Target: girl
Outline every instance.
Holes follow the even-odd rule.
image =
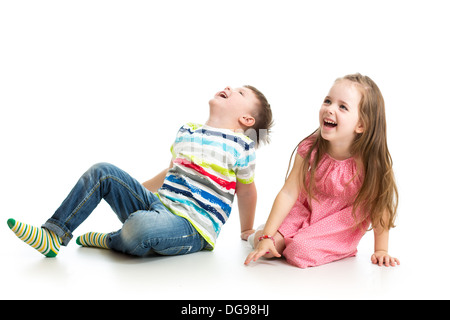
[[[265,226],[249,237],[249,242],[255,248],[248,256],[245,265],[262,257],[281,257],[280,251],[289,263],[302,268],[317,266],[355,255],[359,242],[371,223],[375,238],[375,251],[371,258],[372,263],[386,266],[399,264],[399,260],[390,256],[388,252],[389,229],[393,227],[396,215],[398,195],[392,168],[392,161],[387,145],[385,111],[384,100],[378,86],[368,77],[357,73],[337,79],[325,98],[319,113],[320,126],[316,131],[299,143],[292,170],[276,198]]]

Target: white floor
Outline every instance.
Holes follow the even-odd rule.
[[[0,160],[0,299],[100,298],[155,299],[450,299],[450,230],[448,148],[448,103],[450,47],[445,41],[450,24],[444,2],[377,1],[377,6],[361,1],[226,1],[159,1],[133,2],[92,0],[75,2],[0,1],[0,33],[0,83],[1,91]],[[401,265],[392,269],[370,264],[374,238],[370,233],[362,239],[357,257],[306,270],[295,268],[280,260],[265,261],[245,267],[243,262],[250,249],[239,237],[239,221],[236,209],[219,237],[215,251],[183,256],[138,259],[99,249],[79,248],[74,241],[54,259],[46,259],[18,240],[6,226],[9,217],[39,226],[54,212],[81,174],[96,162],[107,161],[119,166],[141,181],[151,178],[169,164],[171,144],[179,127],[188,120],[203,123],[208,117],[208,99],[226,86],[254,85],[265,93],[273,108],[275,123],[271,144],[259,150],[257,164],[258,209],[255,227],[266,220],[273,201],[282,184],[291,151],[298,142],[316,128],[319,108],[334,79],[353,72],[367,74],[379,84],[386,103],[389,144],[400,194],[398,227],[391,232],[390,253],[400,259]],[[106,204],[101,206],[75,233],[75,237],[87,231],[109,232],[121,227]],[[28,288],[39,288],[37,294]]]
[[[55,259],[45,258],[17,239],[7,228],[6,223],[1,225],[0,240],[3,245],[0,281],[0,299],[195,299],[419,299],[449,299],[450,277],[448,271],[448,258],[444,256],[427,256],[423,250],[417,250],[408,244],[392,246],[398,251],[401,265],[394,268],[378,267],[370,263],[372,235],[367,235],[360,244],[358,256],[315,268],[301,269],[289,265],[283,260],[266,260],[244,267],[243,262],[250,249],[247,243],[240,240],[237,220],[232,220],[225,228],[215,251],[198,253],[184,256],[135,258],[105,250],[79,247],[73,240]],[[30,292],[28,288],[40,288]]]

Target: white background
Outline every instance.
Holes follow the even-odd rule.
[[[445,1],[295,1],[277,0],[106,1],[0,1],[0,134],[1,138],[0,237],[2,245],[0,298],[35,298],[21,289],[25,283],[37,284],[48,290],[41,298],[76,298],[90,286],[106,288],[106,298],[255,298],[297,299],[302,298],[450,298],[448,267],[450,210],[448,204],[450,175],[448,169],[450,64],[448,5]],[[256,224],[264,223],[276,194],[282,186],[290,155],[296,144],[318,126],[318,110],[335,78],[356,72],[368,75],[378,84],[385,98],[388,127],[388,140],[400,193],[398,226],[391,231],[390,252],[403,263],[397,268],[379,268],[370,264],[373,242],[372,233],[365,236],[360,244],[358,257],[303,271],[282,261],[267,261],[247,267],[241,265],[249,249],[239,238],[239,222],[236,207],[219,240],[215,251],[188,256],[137,260],[101,250],[80,248],[73,242],[55,259],[45,259],[18,241],[8,229],[5,221],[10,217],[36,225],[42,224],[60,204],[81,174],[93,164],[102,161],[112,162],[143,182],[169,165],[171,144],[179,127],[189,121],[204,123],[208,116],[208,99],[226,86],[254,85],[266,95],[272,105],[275,123],[271,145],[260,148],[257,154],[257,184],[259,195]],[[107,232],[120,228],[120,224],[108,206],[103,203],[74,234],[92,230]],[[278,294],[266,296],[264,288]]]

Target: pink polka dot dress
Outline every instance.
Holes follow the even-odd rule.
[[[362,185],[363,177],[357,173],[356,161],[352,157],[342,161],[336,160],[325,154],[320,161],[316,170],[316,199],[309,200],[307,194],[302,192],[288,215],[278,230],[284,236],[286,247],[283,254],[289,263],[301,268],[317,266],[348,257],[357,255],[357,247],[369,224],[369,219],[365,218],[362,226],[355,226],[355,220],[352,214],[352,205],[356,195]],[[302,142],[299,147],[297,152],[304,159],[313,142],[309,139]],[[362,213],[357,210],[356,215],[359,222],[363,218]],[[315,156],[316,150],[312,152],[311,159]]]

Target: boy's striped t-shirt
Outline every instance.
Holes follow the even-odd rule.
[[[255,153],[254,142],[244,134],[236,133],[231,130],[214,128],[204,125],[189,123],[179,129],[176,139],[171,148],[173,166],[168,172],[162,186],[158,191],[158,195],[163,204],[172,212],[189,220],[210,245],[210,249],[214,248],[215,243],[222,227],[227,220],[231,212],[237,182],[248,184],[252,183],[254,179],[255,159]]]

